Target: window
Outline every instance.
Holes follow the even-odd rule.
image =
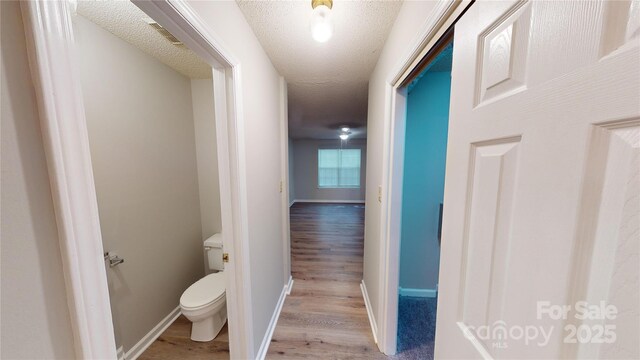
[[[361,149],[318,149],[318,185],[322,188],[360,188],[360,183]]]

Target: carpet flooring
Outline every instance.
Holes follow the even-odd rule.
[[[425,360],[434,359],[434,348],[437,298],[425,298],[400,296],[399,301],[398,324],[398,331],[397,354],[391,358],[401,360]]]

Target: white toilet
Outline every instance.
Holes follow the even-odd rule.
[[[215,234],[204,242],[204,248],[207,259],[209,269],[216,272],[207,275],[190,286],[183,294],[180,299],[180,305],[182,314],[192,322],[191,340],[201,342],[205,342],[213,340],[218,334],[224,325],[227,319],[225,288],[222,235],[220,234]]]

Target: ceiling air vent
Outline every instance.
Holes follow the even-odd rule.
[[[151,19],[150,19],[146,22],[164,37],[169,40],[172,44],[177,46],[182,45],[184,44],[174,36],[167,30],[159,24]]]

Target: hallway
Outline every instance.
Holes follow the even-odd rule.
[[[293,358],[360,358],[364,359],[385,358],[378,350],[373,338],[364,302],[359,285],[362,278],[364,217],[364,205],[348,204],[322,204],[296,203],[290,208],[291,226],[291,251],[292,261],[291,270],[294,281],[292,293],[286,299],[267,354],[268,359]]]

